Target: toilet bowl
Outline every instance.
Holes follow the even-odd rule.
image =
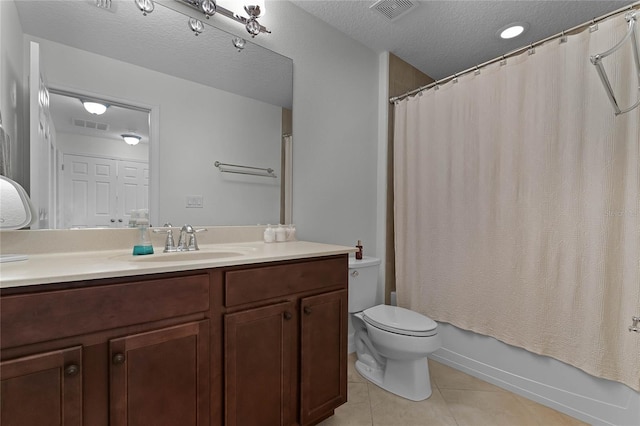
[[[349,263],[349,309],[354,330],[354,343],[357,355],[356,369],[362,376],[383,389],[410,400],[417,401],[426,399],[432,394],[428,368],[427,355],[441,347],[441,338],[437,331],[437,323],[429,318],[416,312],[400,307],[375,304],[377,289],[377,272],[380,259],[366,257],[361,260],[352,259]]]

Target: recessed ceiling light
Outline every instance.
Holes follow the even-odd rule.
[[[509,26],[504,27],[497,32],[498,36],[503,39],[511,39],[516,37],[520,35],[526,31],[529,24],[517,22],[519,23],[514,23],[507,25]]]

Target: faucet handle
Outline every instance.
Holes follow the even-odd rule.
[[[192,251],[199,250],[198,244],[197,242],[196,233],[207,231],[207,228],[201,228],[197,229],[191,228],[191,232],[188,233],[189,237],[188,248],[188,250]]]
[[[177,247],[176,247],[173,235],[173,227],[169,226],[153,228],[153,233],[161,233],[163,232],[167,234],[165,242],[165,247],[163,251],[165,253],[169,252],[173,252],[177,251]]]

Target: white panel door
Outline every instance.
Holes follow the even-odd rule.
[[[119,218],[122,218],[125,226],[129,222],[131,210],[148,209],[149,179],[149,168],[148,163],[122,160],[118,160],[118,206]]]
[[[64,154],[64,228],[75,227],[117,227],[122,224],[122,219],[117,217],[117,160],[68,154]]]

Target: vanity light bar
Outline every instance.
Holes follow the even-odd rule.
[[[204,14],[207,19],[215,14],[219,14],[242,24],[246,27],[248,32],[253,36],[257,35],[260,33],[272,33],[267,28],[260,24],[258,22],[255,17],[246,18],[230,10],[218,5],[215,6],[215,11],[211,12],[204,12],[202,6],[203,0],[175,0],[181,3],[185,4],[194,9],[195,9]]]

